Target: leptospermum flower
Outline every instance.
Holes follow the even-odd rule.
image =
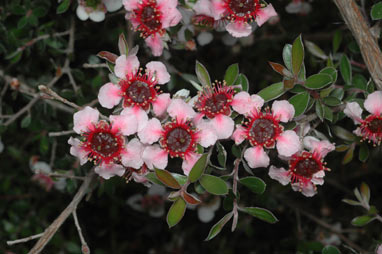
[[[368,140],[369,144],[372,141],[374,146],[380,145],[382,141],[382,91],[376,91],[368,95],[368,96],[364,103],[364,108],[370,113],[364,120],[362,117],[362,109],[357,102],[353,102],[347,103],[345,108],[344,113],[351,118],[352,118],[355,124],[360,125],[354,132],[358,136],[362,137],[362,141]]]
[[[124,174],[125,170],[124,166],[120,164],[127,152],[125,148],[125,136],[126,136],[136,133],[137,129],[137,122],[134,115],[111,115],[110,118],[111,124],[103,120],[99,121],[99,111],[90,107],[85,107],[84,109],[74,114],[74,131],[82,136],[82,140],[71,137],[68,142],[71,146],[70,153],[74,156],[79,157],[81,166],[89,160],[94,162],[97,166],[94,171],[107,180],[114,175],[122,176]]]
[[[128,12],[126,17],[132,23],[134,30],[139,32],[140,36],[144,38],[146,43],[151,49],[154,56],[158,56],[162,55],[164,44],[167,34],[165,29],[177,25],[180,21],[182,17],[180,12],[176,9],[178,2],[177,0],[124,0],[123,3],[125,8]]]
[[[284,185],[291,183],[293,191],[300,191],[304,195],[308,197],[314,196],[317,192],[316,185],[323,185],[324,181],[325,171],[329,171],[323,159],[327,154],[335,149],[334,145],[328,141],[322,141],[310,136],[306,136],[303,141],[304,145],[309,151],[302,150],[292,155],[288,160],[289,166],[288,171],[283,168],[278,168],[272,165],[269,171],[269,176]]]
[[[146,126],[142,130],[138,132],[138,136],[143,143],[150,145],[158,141],[160,145],[155,144],[144,149],[142,159],[150,169],[156,168],[163,169],[168,165],[168,156],[173,157],[178,157],[183,159],[182,169],[187,176],[192,167],[201,155],[196,152],[197,148],[197,144],[201,144],[204,148],[212,145],[216,142],[216,136],[208,128],[204,129],[197,129],[193,127],[192,120],[196,114],[190,105],[180,99],[173,99],[168,108],[167,111],[169,115],[173,120],[162,124],[158,119],[154,118],[149,120]]]
[[[165,112],[170,101],[170,94],[167,93],[159,94],[159,85],[165,84],[170,80],[170,76],[164,64],[157,61],[151,61],[146,65],[146,69],[144,73],[139,68],[139,59],[134,55],[127,56],[123,55],[117,58],[114,70],[116,76],[121,79],[117,85],[110,82],[101,87],[98,96],[99,101],[102,106],[110,109],[119,104],[122,99],[122,106],[129,109],[125,110],[126,114],[134,114],[139,122],[139,129],[141,129],[146,123],[148,119],[146,112],[150,109],[151,104],[154,112],[157,116],[161,116]]]
[[[90,20],[94,21],[95,22],[100,22],[104,20],[105,18],[105,14],[107,11],[112,12],[117,10],[122,7],[122,1],[120,0],[79,0],[78,2],[78,6],[76,10],[76,15],[77,13],[78,18],[84,21],[90,18]]]
[[[216,19],[221,19],[228,20],[228,23],[225,28],[232,36],[237,37],[245,37],[251,34],[252,28],[251,23],[255,21],[259,27],[266,22],[270,18],[278,15],[271,4],[266,5],[262,4],[261,5],[259,0],[212,0],[212,4],[213,10],[211,14]]]
[[[213,131],[217,136],[218,139],[224,139],[228,138],[232,135],[234,127],[234,120],[230,117],[231,113],[231,107],[240,114],[246,114],[254,108],[261,108],[264,102],[264,101],[260,96],[256,95],[251,96],[246,92],[241,92],[235,95],[234,94],[234,90],[232,86],[227,86],[225,81],[214,84],[212,87],[204,87],[203,91],[198,93],[198,98],[195,104],[196,109],[200,112],[195,118],[196,125],[198,126],[198,120],[205,116],[210,119],[208,122],[211,126]]]
[[[267,109],[266,112],[262,112],[256,109],[252,110],[248,117],[248,118],[244,125],[238,125],[232,136],[236,144],[241,144],[244,140],[248,140],[252,147],[248,148],[244,153],[244,157],[251,168],[266,167],[269,165],[270,160],[264,148],[270,149],[276,147],[279,154],[283,156],[290,156],[298,151],[300,147],[300,143],[299,138],[295,132],[291,130],[284,131],[284,127],[279,123],[282,122],[286,123],[293,118],[295,111],[293,106],[288,101],[284,100],[282,101],[274,101],[272,105],[272,110]]]

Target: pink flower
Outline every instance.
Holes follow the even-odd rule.
[[[270,149],[276,147],[279,154],[283,156],[290,156],[298,151],[300,147],[300,143],[299,138],[295,132],[290,130],[284,131],[284,127],[279,122],[288,122],[294,117],[294,107],[289,102],[284,100],[285,101],[275,101],[272,105],[272,113],[268,110],[265,112],[261,112],[258,108],[254,108],[248,116],[248,119],[244,125],[238,125],[232,136],[236,144],[241,144],[244,140],[248,140],[252,147],[249,148],[245,151],[244,156],[247,161],[249,166],[253,168],[262,167],[267,167],[269,164],[269,158],[267,154],[264,150],[264,148]]]
[[[147,44],[152,50],[154,56],[160,56],[163,51],[163,46],[166,32],[165,29],[176,25],[180,22],[182,17],[180,12],[176,8],[178,3],[177,0],[124,0],[123,3],[125,8],[128,12],[126,18],[130,20],[133,26],[134,30],[139,32],[141,37],[145,38]]]
[[[142,143],[151,145],[155,142],[159,141],[160,146],[158,145],[147,146],[144,150],[142,159],[151,170],[154,167],[164,169],[168,163],[168,156],[173,157],[178,157],[183,159],[182,168],[185,174],[188,174],[195,162],[199,159],[201,155],[196,153],[197,143],[206,146],[216,143],[216,136],[210,136],[207,130],[206,132],[193,128],[192,120],[196,114],[190,105],[189,105],[180,99],[173,99],[167,110],[168,113],[173,120],[162,123],[156,118],[150,119],[144,128],[137,133]]]
[[[120,103],[121,99],[123,107],[130,108],[132,113],[139,119],[147,118],[146,113],[150,108],[151,105],[156,116],[161,116],[166,110],[170,102],[170,94],[166,93],[160,94],[158,85],[166,84],[170,79],[170,75],[163,63],[156,61],[152,61],[148,63],[144,75],[139,69],[139,63],[138,58],[134,55],[128,56],[122,55],[116,59],[115,73],[117,77],[121,78],[118,84],[108,83],[101,87],[98,96],[99,101],[102,106],[106,108],[112,108]]]
[[[137,122],[134,115],[111,115],[110,118],[111,124],[103,120],[98,121],[99,113],[96,109],[87,107],[82,110],[74,114],[74,131],[82,136],[82,140],[70,137],[68,143],[72,145],[70,152],[73,155],[79,158],[81,165],[85,163],[89,160],[98,165],[95,170],[95,171],[104,178],[107,179],[114,175],[122,176],[125,170],[123,166],[120,163],[122,159],[126,154],[125,143],[125,136],[136,133],[137,129]]]
[[[232,36],[237,37],[245,37],[251,34],[252,30],[250,23],[256,21],[259,27],[264,23],[270,18],[277,15],[272,5],[270,4],[264,7],[261,5],[259,0],[212,0],[212,7],[213,9],[212,14],[217,21],[219,19],[224,20],[228,20],[228,23],[225,28]]]
[[[288,170],[271,166],[269,172],[269,176],[284,185],[291,183],[293,190],[302,192],[303,195],[310,197],[317,193],[316,185],[322,185],[324,182],[323,178],[325,175],[325,171],[329,171],[323,159],[327,154],[335,149],[335,146],[331,143],[327,141],[320,141],[316,138],[308,136],[304,138],[304,145],[310,152],[303,150],[292,155],[288,161],[289,166]]]
[[[105,14],[107,11],[112,12],[118,10],[122,5],[122,1],[120,0],[97,0],[93,1],[79,0],[78,2],[78,6],[76,10],[76,15],[77,13],[78,18],[84,21],[90,18],[90,20],[94,21],[95,22],[100,22],[104,20],[105,18]]]
[[[285,8],[286,12],[293,14],[297,14],[306,15],[310,12],[312,8],[311,5],[303,0],[292,0],[292,2],[288,4]]]
[[[210,27],[212,28],[214,26],[215,22],[215,18],[213,6],[211,1],[209,0],[198,0],[194,6],[193,7],[193,11],[194,9],[196,16],[195,14],[192,18],[192,22],[194,25]],[[216,16],[216,19],[219,19],[219,16]]]
[[[368,96],[364,103],[364,108],[370,113],[364,120],[362,117],[362,110],[357,102],[353,102],[347,103],[344,112],[348,117],[352,118],[355,124],[361,124],[354,132],[358,136],[362,137],[362,141],[368,140],[369,142],[373,142],[374,146],[381,144],[382,140],[382,91],[376,91],[368,95]]]

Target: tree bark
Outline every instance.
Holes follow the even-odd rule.
[[[370,28],[367,23],[358,6],[354,0],[333,0],[337,6],[346,23],[351,31],[357,42],[360,48],[363,58],[373,80],[378,90],[382,90],[382,54],[377,42],[376,38],[373,37],[371,33]]]

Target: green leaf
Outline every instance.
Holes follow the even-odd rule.
[[[352,161],[354,154],[354,148],[355,150],[354,146],[350,146],[345,155],[342,161],[343,166],[344,165]]]
[[[366,162],[369,156],[369,151],[368,146],[364,143],[362,144],[361,144],[359,152],[359,160],[362,162]]]
[[[244,91],[248,92],[249,88],[249,82],[247,78],[244,74],[240,74],[237,80],[236,79],[236,84],[241,85],[242,89],[242,91]]]
[[[26,128],[30,125],[31,121],[31,116],[29,113],[26,117],[25,116],[21,122],[21,128]]]
[[[45,7],[39,6],[41,7],[38,7],[33,10],[33,14],[37,17],[39,18],[44,17],[47,13],[47,9]]]
[[[321,59],[326,60],[328,57],[321,48],[320,48],[315,44],[312,42],[305,40],[305,45],[310,53],[315,56]]]
[[[335,97],[329,96],[327,97],[326,97],[322,99],[323,103],[329,106],[337,106],[341,104],[342,103],[341,100],[340,100]]]
[[[20,18],[17,24],[17,28],[20,29],[24,28],[28,22],[28,18],[29,17],[25,16],[21,18]]]
[[[336,53],[339,48],[342,41],[342,31],[340,30],[336,30],[336,31],[333,38],[333,53]]]
[[[273,213],[267,210],[267,209],[256,207],[243,207],[245,208],[240,208],[240,210],[249,214],[259,219],[267,222],[272,224],[278,222],[278,220]]]
[[[370,216],[364,215],[366,216],[360,216],[353,218],[353,220],[351,222],[352,225],[361,227],[362,226],[363,226],[371,222],[371,221],[375,218]]]
[[[124,34],[122,33],[119,35],[118,46],[120,54],[121,55],[126,55],[127,57],[129,50],[129,49],[127,41]]]
[[[342,253],[338,250],[338,248],[328,245],[330,246],[325,246],[322,250],[322,254],[338,254]]]
[[[173,176],[168,171],[159,169],[155,169],[155,173],[158,179],[164,184],[169,187],[174,189],[178,189],[182,187],[181,186]]]
[[[20,5],[13,5],[11,9],[11,12],[16,15],[24,15],[26,14],[26,10],[24,6]]]
[[[346,199],[342,199],[342,201],[350,205],[356,206],[360,206],[363,205],[359,202],[354,200]]]
[[[305,82],[305,87],[309,88],[310,89],[320,89],[332,83],[332,78],[330,75],[322,73],[318,73],[320,74],[315,74],[307,78],[307,79]]]
[[[213,226],[212,227],[205,241],[208,241],[212,239],[221,232],[222,229],[227,222],[232,218],[233,214],[232,212],[231,212],[227,214]]]
[[[171,173],[171,174],[177,181],[180,185],[184,185],[187,182],[188,178],[187,176],[180,174],[175,173]]]
[[[61,14],[67,11],[70,5],[71,1],[72,0],[63,0],[57,8],[56,11],[57,14]]]
[[[322,122],[324,119],[324,110],[320,101],[318,100],[316,100],[315,106],[315,110],[317,115]]]
[[[216,195],[224,195],[228,193],[228,188],[226,182],[221,179],[218,177],[211,175],[204,174],[199,180],[200,183],[205,190],[210,193]]]
[[[186,203],[182,198],[178,198],[172,205],[169,210],[167,214],[167,223],[169,227],[170,228],[174,226],[181,221],[185,213],[186,207]]]
[[[292,45],[290,44],[286,44],[283,49],[283,53],[282,54],[284,63],[287,68],[291,71],[292,69]]]
[[[333,121],[333,111],[328,107],[326,105],[322,105],[322,106],[324,113],[324,118],[331,122]]]
[[[367,82],[366,78],[362,75],[361,74],[357,74],[353,77],[353,81],[352,81],[354,86],[359,89],[366,91],[367,89]]]
[[[268,61],[270,62],[267,63],[269,63],[273,70],[279,73],[280,75],[285,76],[291,78],[293,78],[293,75],[292,74],[287,68],[280,64]]]
[[[310,96],[308,92],[304,92],[295,95],[288,100],[294,107],[295,109],[295,113],[294,117],[296,117],[304,113],[309,103]]]
[[[258,95],[263,98],[265,102],[275,99],[279,97],[285,93],[284,86],[282,82],[277,82],[279,83],[275,83],[265,88],[258,92]]]
[[[360,189],[360,191],[364,200],[367,202],[365,203],[369,203],[370,199],[370,189],[368,185],[366,183],[362,182]]]
[[[375,20],[377,20],[382,19],[382,2],[377,2],[379,3],[374,4],[371,9],[371,14],[370,14],[372,19]]]
[[[337,99],[342,100],[344,96],[344,90],[341,88],[335,88],[330,94],[330,96],[336,97]]]
[[[296,76],[299,74],[304,58],[304,48],[302,42],[302,38],[300,34],[299,38],[298,36],[293,43],[292,48],[292,71],[295,76]]]
[[[239,67],[237,63],[230,65],[227,69],[225,73],[224,80],[225,80],[227,85],[229,86],[233,85],[238,77],[239,73]]]
[[[149,172],[151,173],[149,173],[145,176],[150,182],[163,186],[167,186],[165,185],[159,180],[154,172]]]
[[[266,187],[266,186],[265,182],[261,179],[257,177],[246,177],[239,179],[239,181],[240,183],[248,188],[253,192],[257,194],[261,194],[265,191]]]
[[[352,84],[352,71],[350,62],[347,56],[345,54],[341,56],[340,63],[340,69],[341,75],[347,86]]]
[[[208,72],[204,65],[203,65],[198,61],[196,60],[195,72],[198,78],[202,85],[203,86],[207,86],[211,87],[211,80]]]
[[[338,71],[335,68],[331,67],[326,67],[322,69],[319,73],[326,74],[330,75],[332,78],[332,83],[335,83],[337,80],[338,75]]]
[[[191,170],[188,177],[191,183],[195,182],[201,177],[204,172],[208,162],[208,154],[206,153],[202,155],[194,165]]]
[[[336,136],[342,139],[347,141],[351,141],[351,142],[355,140],[356,138],[356,136],[350,132],[343,128],[339,126],[334,126],[333,125],[332,130]]]
[[[224,168],[225,168],[226,164],[227,157],[227,153],[223,145],[220,144],[222,143],[217,142],[217,144],[218,156],[217,154],[219,164]]]

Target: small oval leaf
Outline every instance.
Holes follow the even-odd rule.
[[[296,76],[299,74],[304,58],[304,48],[302,42],[302,38],[300,34],[299,38],[298,36],[293,43],[292,48],[292,71],[295,76]]]
[[[159,181],[160,181],[167,186],[171,188],[177,189],[181,188],[181,186],[173,176],[168,171],[159,169],[155,169],[155,173]]]
[[[332,78],[330,75],[322,73],[318,74],[315,74],[307,78],[307,79],[305,82],[305,87],[309,88],[310,89],[320,89],[332,83]]]
[[[338,248],[328,245],[330,246],[325,246],[322,250],[322,254],[338,254],[342,253],[338,250]]]
[[[257,194],[261,194],[265,191],[266,187],[266,186],[265,182],[261,179],[257,177],[247,177],[239,179],[239,182],[248,188],[253,192]]]
[[[296,117],[304,113],[309,103],[310,96],[308,92],[302,92],[304,93],[297,94],[292,97],[288,100],[294,107],[295,109],[295,113],[294,117]]]
[[[258,94],[259,96],[263,98],[265,102],[267,102],[269,101],[277,98],[284,94],[285,92],[284,86],[282,82],[277,82],[279,83],[275,83],[261,90]]]
[[[232,218],[233,214],[232,212],[231,212],[227,214],[212,227],[205,241],[208,241],[212,239],[221,232],[222,229],[227,222]]]
[[[192,195],[184,191],[184,192],[181,193],[181,194],[183,198],[187,203],[192,205],[196,205],[201,203],[201,200],[200,200]]]
[[[186,208],[186,203],[182,198],[178,198],[172,205],[169,210],[167,216],[167,223],[169,227],[170,228],[174,226],[178,223],[180,222],[184,215]]]
[[[361,227],[362,226],[363,226],[371,222],[374,218],[375,217],[368,216],[364,215],[366,216],[359,216],[354,218],[351,222],[352,225]]]
[[[198,78],[202,85],[203,86],[211,86],[211,80],[208,72],[204,65],[203,65],[198,61],[196,61],[195,72]]]
[[[226,182],[221,179],[218,177],[211,175],[204,174],[199,180],[200,183],[205,190],[210,193],[216,195],[224,195],[228,193],[228,188]]]
[[[191,183],[196,182],[201,176],[204,172],[205,169],[207,165],[208,159],[208,154],[206,153],[202,155],[194,165],[191,170],[189,174],[188,178]]]
[[[278,222],[278,220],[273,213],[272,213],[266,209],[257,207],[243,207],[245,208],[241,208],[241,210],[259,219],[267,222],[272,224]]]
[[[239,73],[239,67],[237,63],[230,65],[227,69],[225,73],[224,80],[225,80],[227,85],[229,86],[233,85],[238,77]]]
[[[342,76],[344,80],[347,85],[351,85],[352,81],[352,70],[350,62],[347,56],[345,54],[341,57],[340,62],[340,68],[341,76]]]

